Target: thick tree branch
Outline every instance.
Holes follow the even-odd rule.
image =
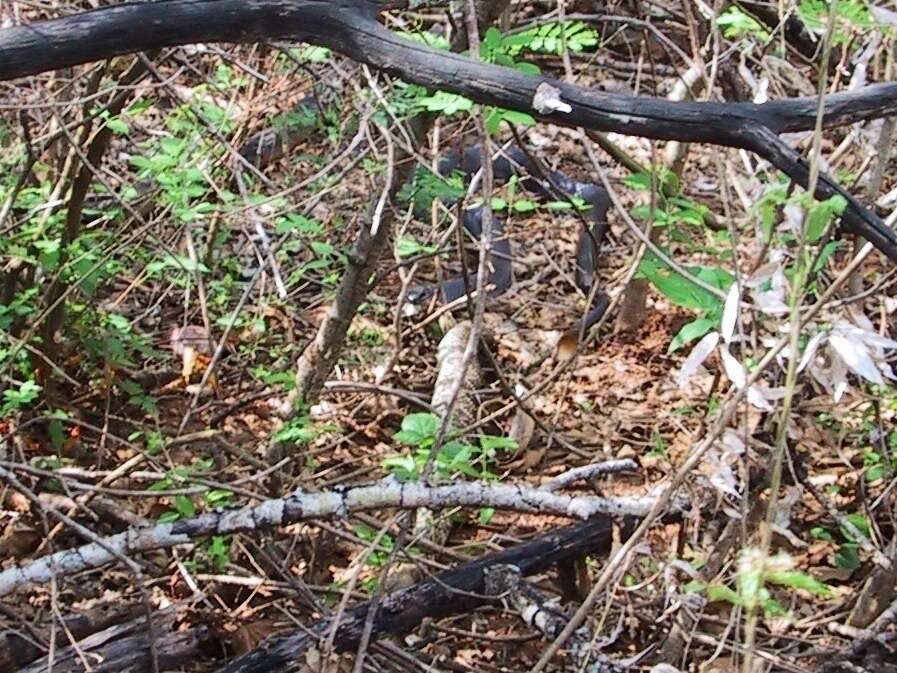
[[[134,52],[206,41],[251,42],[277,38],[299,40],[327,47],[413,83],[462,94],[480,102],[526,112],[553,124],[667,140],[700,142],[747,149],[759,153],[803,187],[808,186],[805,166],[779,141],[770,146],[768,141],[781,133],[811,130],[815,124],[816,98],[791,99],[763,104],[695,102],[613,95],[543,77],[532,77],[513,69],[491,65],[408,41],[382,27],[376,20],[376,11],[405,4],[397,0],[168,0],[163,3],[128,3],[0,31],[0,81]],[[823,124],[829,127],[897,114],[897,83],[888,83],[826,98]],[[897,235],[878,217],[851,199],[843,219],[846,229],[868,239],[893,260],[897,262]],[[539,113],[532,102],[539,86],[546,83],[557,89],[572,111]],[[829,178],[823,178],[815,195],[821,199],[842,190]]]
[[[61,18],[0,30],[0,81],[141,51],[202,42],[254,42],[272,39],[294,39],[329,47],[352,59],[385,70],[409,82],[459,93],[480,102],[525,111],[552,123],[653,138],[744,147],[741,127],[746,124],[763,126],[776,133],[813,130],[817,99],[810,97],[759,104],[680,101],[610,94],[544,77],[532,77],[514,69],[491,65],[404,39],[375,21],[375,7],[399,4],[366,0],[167,0],[163,3],[126,3]],[[827,97],[823,126],[830,127],[897,114],[897,83],[885,83]],[[562,98],[573,107],[572,112],[539,114],[531,105],[539,85],[545,81],[560,90]]]
[[[253,507],[212,512],[197,517],[140,529],[132,529],[83,546],[45,556],[23,566],[15,565],[0,573],[0,597],[31,583],[46,583],[52,579],[101,566],[123,556],[191,543],[198,537],[262,530],[304,520],[338,518],[357,512],[392,507],[407,509],[423,507],[438,508],[459,506],[488,507],[512,511],[544,513],[587,519],[597,513],[641,516],[653,505],[653,498],[608,498],[559,494],[522,484],[468,482],[431,486],[421,483],[401,483],[391,478],[373,484],[313,493],[298,491],[287,497],[265,501]]]

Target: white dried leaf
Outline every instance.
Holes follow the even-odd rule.
[[[745,387],[747,380],[747,373],[743,366],[734,358],[726,347],[722,347],[721,352],[722,360],[725,372],[730,381],[739,389]]]
[[[754,304],[759,311],[767,315],[776,316],[784,315],[789,313],[790,309],[776,290],[771,290],[766,292],[757,292],[753,293]]]
[[[572,113],[572,107],[561,99],[561,90],[546,82],[542,82],[537,88],[532,103],[533,108],[541,114],[546,114],[552,112]]]
[[[715,448],[711,448],[705,455],[704,460],[708,467],[707,473],[708,479],[713,487],[721,493],[725,495],[730,495],[736,498],[741,497],[735,476],[729,464],[723,460]]]
[[[836,323],[833,331],[842,334],[850,340],[859,340],[872,347],[878,349],[897,349],[897,341],[882,336],[875,332],[870,323],[870,329],[865,329],[851,324],[845,321],[840,321]]]
[[[754,92],[753,103],[760,104],[767,102],[769,99],[768,91],[769,87],[769,79],[764,76],[758,82]]]
[[[767,398],[763,390],[761,390],[757,385],[751,385],[746,392],[746,397],[749,403],[755,407],[767,411],[773,412],[774,408]]]
[[[861,377],[873,383],[880,384],[884,383],[881,373],[875,363],[863,341],[858,339],[849,339],[838,331],[833,331],[829,336],[829,343],[840,357],[849,370]]]
[[[798,372],[803,371],[807,366],[812,361],[821,345],[826,339],[828,335],[826,332],[820,331],[811,338],[806,347],[797,369]]]
[[[756,288],[763,285],[772,279],[777,270],[781,269],[781,264],[780,260],[773,260],[762,265],[752,274],[742,281],[747,288]]]
[[[782,210],[785,217],[785,221],[788,231],[798,237],[800,234],[804,219],[804,209],[792,203],[789,203],[784,206]]]
[[[740,434],[732,428],[727,428],[722,435],[719,441],[720,445],[727,454],[735,456],[741,455],[745,452],[746,446]]]
[[[831,357],[830,378],[831,391],[833,399],[836,403],[840,401],[848,386],[847,377],[847,366],[841,357],[833,349]]]
[[[693,348],[677,373],[676,378],[676,383],[679,388],[683,388],[688,379],[692,376],[717,346],[720,336],[718,332],[714,331],[704,336]]]
[[[877,23],[892,26],[897,25],[897,13],[887,8],[875,5],[869,5],[869,10]]]
[[[731,343],[737,322],[740,305],[740,293],[738,283],[733,283],[729,291],[725,302],[721,325],[721,331],[724,342],[728,344]]]
[[[875,333],[875,329],[872,322],[858,306],[851,304],[847,305],[847,311],[854,323],[860,328],[870,332]]]

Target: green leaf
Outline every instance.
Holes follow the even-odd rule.
[[[871,530],[870,524],[867,518],[857,513],[847,514],[845,518],[858,530],[867,538],[870,536]],[[853,536],[845,526],[841,526],[841,532],[844,537],[851,542],[855,541]]]
[[[536,121],[532,116],[526,113],[513,110],[502,110],[502,116],[503,120],[510,124],[515,124],[527,127],[535,125]]]
[[[831,542],[834,542],[834,538],[830,532],[824,528],[820,527],[814,527],[810,529],[810,534],[814,539]]]
[[[533,201],[526,199],[521,199],[513,202],[512,208],[514,212],[523,213],[527,213],[536,210],[537,206]]]
[[[278,219],[275,229],[276,233],[286,233],[294,231],[314,235],[319,234],[323,229],[323,225],[315,219],[306,217],[295,213],[288,213],[283,217]]]
[[[769,619],[773,618],[786,616],[788,613],[786,608],[772,598],[767,598],[761,602],[765,618]]]
[[[412,481],[419,478],[419,467],[414,457],[406,454],[387,457],[382,462],[383,468],[389,471],[402,481]]]
[[[769,582],[796,589],[801,589],[822,596],[828,596],[832,593],[829,587],[806,573],[795,570],[771,572],[766,574],[766,578]]]
[[[687,344],[703,336],[716,327],[719,321],[706,318],[699,318],[683,326],[672,340],[668,348],[668,353],[672,353]]]
[[[483,46],[490,50],[497,50],[501,44],[502,40],[502,33],[495,27],[490,25],[483,39]]]
[[[842,214],[847,205],[846,199],[840,195],[836,195],[824,201],[814,204],[807,213],[805,226],[806,228],[806,237],[809,243],[813,243],[819,240],[825,232],[835,216]]]
[[[856,544],[852,543],[847,543],[842,545],[835,555],[835,562],[838,567],[852,571],[858,569],[861,564],[858,553],[858,548]]]
[[[438,49],[447,50],[450,48],[450,43],[444,36],[424,31],[415,31],[411,32],[401,31],[397,34],[407,39]]]
[[[400,257],[409,257],[424,254],[433,254],[438,250],[438,246],[434,245],[424,245],[413,239],[404,237],[400,237],[397,241],[396,246],[397,252]]]
[[[233,494],[231,491],[222,489],[214,489],[204,493],[204,498],[209,505],[214,507],[221,506],[225,506],[229,505]]]
[[[401,430],[394,435],[394,438],[401,443],[407,445],[419,445],[427,440],[434,439],[439,427],[439,419],[435,414],[429,413],[416,413],[405,416],[401,425]]]
[[[130,128],[126,122],[117,117],[113,117],[106,120],[105,126],[109,128],[113,133],[121,135],[129,134]]]
[[[752,17],[743,12],[739,7],[732,6],[717,17],[716,21],[717,25],[723,28],[724,36],[728,38],[735,38],[745,36],[752,36],[760,40],[765,41],[770,38],[769,32],[764,29],[761,24]]]
[[[737,606],[741,606],[745,604],[740,596],[733,590],[723,585],[710,585],[705,589],[709,601],[725,601]]]
[[[760,567],[750,567],[738,573],[738,592],[745,606],[750,607],[759,605],[764,597],[764,591],[763,587],[764,579],[763,573]]]
[[[828,242],[823,248],[813,266],[812,273],[817,273],[824,268],[834,253],[842,246],[842,240],[834,240]]]
[[[703,593],[708,586],[703,582],[698,580],[691,580],[683,586],[684,592],[694,594]]]
[[[64,435],[62,423],[59,419],[52,419],[48,425],[48,433],[52,448],[58,452],[62,450],[64,443]]]
[[[508,205],[507,201],[500,197],[495,196],[491,198],[490,204],[493,211],[503,211],[507,209]]]
[[[722,310],[722,300],[714,294],[662,264],[655,256],[651,255],[645,257],[640,266],[638,275],[649,280],[654,287],[676,305],[686,308],[708,311],[716,313]],[[706,283],[726,292],[734,281],[734,277],[723,269],[712,267],[688,267],[686,270]]]
[[[540,75],[541,71],[539,67],[535,64],[526,62],[518,62],[514,64],[514,68],[523,73],[528,75],[535,76]]]
[[[196,509],[191,499],[184,495],[175,495],[175,506],[178,512],[185,518],[193,518],[196,514]]]
[[[467,98],[453,93],[442,91],[438,91],[432,95],[423,97],[418,99],[417,104],[424,109],[431,112],[437,112],[450,116],[460,112],[470,112],[473,108],[473,101]]]
[[[487,524],[493,517],[495,513],[495,508],[489,507],[484,507],[479,510],[478,520],[480,524],[483,525]]]
[[[517,441],[509,437],[493,436],[480,436],[480,446],[484,451],[505,450],[515,450],[519,447]]]

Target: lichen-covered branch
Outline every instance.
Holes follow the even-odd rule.
[[[641,516],[651,508],[652,497],[622,498],[604,498],[584,495],[576,496],[553,493],[525,484],[506,484],[482,482],[466,482],[431,486],[421,483],[402,483],[390,478],[373,484],[313,493],[298,491],[284,498],[268,500],[252,507],[212,512],[197,517],[145,528],[132,529],[103,539],[102,544],[93,543],[45,556],[25,565],[15,565],[0,573],[0,597],[32,583],[46,583],[52,579],[103,566],[121,556],[192,543],[197,537],[263,530],[304,520],[341,518],[355,512],[385,508],[404,508],[490,507],[512,511],[546,513],[584,519],[600,513]]]

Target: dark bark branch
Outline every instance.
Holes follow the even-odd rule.
[[[500,564],[510,564],[519,568],[521,576],[526,576],[541,572],[562,561],[608,551],[611,541],[611,520],[605,517],[597,517],[584,523],[568,527],[506,550],[483,557],[408,588],[388,594],[380,602],[373,624],[372,638],[408,632],[427,618],[437,619],[470,610],[491,600],[485,593],[485,570]],[[305,651],[317,644],[319,638],[329,633],[333,626],[332,618],[324,618],[306,629],[270,638],[257,648],[220,669],[217,673],[284,673],[300,670]],[[338,651],[352,650],[357,646],[371,605],[364,603],[343,613],[334,643]],[[623,538],[633,531],[631,521],[624,526]]]
[[[90,673],[148,673],[153,670],[151,654],[151,636],[144,618],[112,626],[79,641],[77,647],[71,645],[64,647],[24,668],[19,669],[17,673],[41,673],[50,669],[57,673],[84,673],[85,669],[83,663],[85,659],[92,664]],[[172,670],[179,669],[200,655],[215,639],[215,634],[209,627],[202,625],[184,630],[175,629],[176,612],[170,609],[154,616],[156,629],[161,629],[155,640],[155,647],[159,657],[160,670]]]
[[[274,38],[300,40],[327,47],[413,83],[462,94],[482,103],[528,112],[544,122],[665,140],[706,143],[747,149],[759,153],[803,187],[807,185],[806,165],[780,141],[768,144],[779,133],[811,130],[815,125],[816,98],[798,98],[759,105],[748,103],[676,102],[661,99],[613,95],[543,77],[531,77],[513,69],[480,63],[461,55],[439,51],[401,38],[376,22],[376,10],[402,4],[389,0],[168,0],[163,3],[130,3],[0,31],[0,81],[136,51],[207,41],[250,42]],[[897,83],[884,83],[827,98],[823,124],[829,127],[897,114]],[[875,215],[851,200],[844,218],[846,229],[868,239],[897,262],[897,236]],[[537,88],[545,82],[556,88],[573,111],[540,113],[532,107]],[[817,197],[843,192],[830,178],[822,179]]]
[[[0,30],[0,81],[146,50],[203,42],[254,42],[272,39],[294,39],[330,47],[351,59],[372,65],[416,84],[453,91],[481,102],[529,112],[551,123],[667,140],[691,141],[743,147],[740,125],[755,123],[778,133],[811,130],[815,125],[816,98],[799,98],[762,104],[697,102],[609,94],[543,77],[532,77],[513,69],[481,63],[460,55],[434,49],[399,37],[375,22],[374,6],[388,4],[369,0],[167,0],[163,3],[128,3],[28,25]],[[859,91],[830,96],[826,102],[824,126],[830,127],[897,114],[897,82],[869,86]],[[531,105],[539,83],[548,82],[561,90],[562,98],[574,107],[571,113],[536,114]]]

